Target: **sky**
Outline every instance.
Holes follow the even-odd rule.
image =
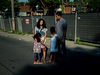
[[[28,0],[19,0],[19,2],[28,2]]]
[[[19,2],[28,2],[28,0],[19,0]],[[72,1],[74,0],[69,0]]]

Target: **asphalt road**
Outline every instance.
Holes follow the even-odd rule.
[[[7,37],[0,36],[0,75],[34,75],[38,74],[37,75],[41,74],[46,75],[55,75],[53,74],[58,75],[58,74],[65,75],[92,75],[90,74],[95,75],[99,75],[100,73],[100,59],[98,58],[93,57],[85,55],[83,55],[79,53],[79,54],[72,52],[67,52],[67,62],[65,63],[48,64],[48,63],[40,65],[38,64],[39,65],[34,65],[33,62],[34,55],[32,51],[33,44],[31,42],[27,42],[15,39],[14,39]],[[47,56],[46,60],[48,60],[50,55],[49,49],[47,52]]]

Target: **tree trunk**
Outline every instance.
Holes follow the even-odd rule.
[[[47,7],[44,7],[44,14],[45,16],[48,10]]]

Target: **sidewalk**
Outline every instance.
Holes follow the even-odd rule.
[[[93,47],[81,45],[76,44],[75,45],[73,41],[66,41],[66,46],[68,51],[75,52],[80,54],[89,55],[95,57],[99,57],[100,59],[100,48]],[[31,37],[34,35],[30,34],[32,35],[23,35],[13,34],[2,32],[0,32],[0,36],[3,36],[12,38],[25,41],[29,42],[33,42],[33,38]],[[50,38],[46,38],[46,46],[49,47],[50,47]]]

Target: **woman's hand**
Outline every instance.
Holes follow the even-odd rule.
[[[44,42],[44,40],[40,42],[43,44]]]

